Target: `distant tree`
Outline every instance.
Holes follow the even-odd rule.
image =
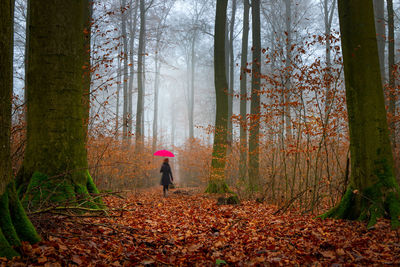
[[[133,91],[134,71],[134,66],[136,65],[134,61],[134,49],[137,24],[137,16],[139,4],[137,1],[135,1],[134,8],[132,7],[133,3],[132,0],[130,1],[129,20],[129,73],[128,96],[128,131],[131,135],[133,131],[132,123],[133,124]],[[133,9],[135,10],[132,12]]]
[[[235,66],[234,57],[234,48],[233,44],[234,38],[234,30],[236,14],[236,0],[232,0],[232,7],[230,23],[229,32],[229,50],[228,48],[229,55],[228,59],[229,64],[227,67],[229,71],[229,76],[228,74],[229,79],[228,102],[228,116],[227,120],[228,124],[227,136],[228,154],[230,153],[232,143],[233,135],[232,131],[233,131],[232,125],[233,105],[234,83],[234,70]]]
[[[225,51],[226,12],[227,8],[227,0],[217,0],[215,23],[214,44],[214,77],[216,97],[216,108],[215,129],[211,168],[211,175],[206,192],[209,193],[223,193],[229,191],[225,180],[226,146],[227,130],[228,100],[227,92],[228,86],[226,78]]]
[[[331,104],[331,99],[330,95],[331,87],[331,72],[332,74],[331,67],[331,41],[330,41],[332,22],[336,4],[336,0],[320,0],[323,7],[324,29],[325,36],[326,40],[325,45],[325,55],[327,74],[326,72],[327,79],[325,99],[325,111],[327,111]],[[326,117],[329,114],[326,112]]]
[[[143,129],[144,125],[142,124],[143,120],[144,106],[144,83],[143,79],[144,65],[144,52],[145,40],[146,18],[146,13],[145,0],[140,0],[140,30],[139,35],[138,58],[138,71],[137,75],[138,87],[137,108],[136,117],[136,121],[135,138],[136,142],[135,147],[136,151],[140,151],[142,144],[142,137]]]
[[[259,179],[259,140],[260,118],[260,91],[261,57],[261,49],[260,26],[260,0],[253,0],[251,5],[252,11],[252,60],[251,106],[250,132],[249,143],[249,188],[251,192],[257,190]]]
[[[129,132],[128,134],[128,129],[130,117],[128,110],[129,99],[128,90],[129,73],[128,72],[128,56],[129,54],[127,28],[127,17],[129,12],[127,12],[127,7],[126,0],[122,0],[121,7],[121,15],[122,25],[121,25],[123,45],[123,82],[122,80],[123,89],[123,140],[131,138]]]
[[[88,193],[99,193],[88,171],[87,154],[85,147],[84,118],[85,111],[82,104],[84,93],[82,78],[85,62],[83,50],[85,41],[84,22],[83,2],[69,2],[56,0],[47,3],[45,13],[41,1],[30,1],[30,27],[28,49],[28,61],[27,128],[27,140],[24,160],[17,177],[17,181],[20,192],[23,196],[23,203],[29,204],[31,208],[38,208],[46,203],[50,205],[58,204],[73,203],[84,201],[92,207],[98,207],[91,199]]]
[[[162,59],[160,54],[163,47],[163,43],[165,43],[163,39],[165,34],[164,34],[166,27],[167,29],[166,20],[173,5],[169,0],[168,2],[164,2],[162,6],[157,9],[160,12],[157,14],[158,18],[158,22],[156,27],[155,38],[155,51],[154,60],[155,68],[154,66],[155,71],[154,84],[154,103],[153,126],[153,135],[152,150],[154,151],[156,150],[158,135],[158,108],[159,104],[158,101],[159,95],[160,75],[161,65]]]
[[[0,1],[0,72],[2,73],[0,80],[0,148],[1,146],[0,155],[0,257],[4,257],[11,258],[19,254],[10,246],[17,246],[21,245],[21,241],[38,242],[40,239],[29,219],[28,219],[16,193],[15,186],[12,176],[10,148],[11,122],[12,77],[13,39],[13,27],[14,1],[10,0]]]
[[[399,227],[398,217],[400,214],[399,187],[395,179],[393,157],[389,137],[384,98],[382,87],[377,44],[375,31],[373,5],[372,1],[354,0],[355,1],[339,0],[338,5],[343,56],[346,91],[346,97],[350,135],[351,169],[350,181],[347,190],[339,204],[321,217],[327,217],[363,220],[369,220],[368,227],[374,225],[379,217],[390,217],[392,227]]]
[[[247,68],[248,46],[249,22],[249,11],[250,7],[249,4],[249,0],[243,0],[244,7],[243,14],[243,20],[242,41],[240,77],[240,115],[241,119],[240,130],[240,161],[239,170],[240,178],[243,182],[245,180],[247,172]]]

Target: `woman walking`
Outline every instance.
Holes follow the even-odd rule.
[[[163,191],[164,197],[167,197],[168,193],[168,188],[169,184],[172,184],[173,178],[171,168],[168,162],[169,162],[169,158],[165,158],[162,167],[161,165],[160,173],[162,173],[161,183],[159,184],[163,185]]]

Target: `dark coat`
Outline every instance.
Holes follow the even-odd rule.
[[[170,166],[167,162],[164,162],[160,170],[160,173],[162,173],[162,176],[160,184],[163,185],[167,185],[172,184],[173,178]]]

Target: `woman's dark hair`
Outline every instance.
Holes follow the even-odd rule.
[[[170,162],[169,161],[168,157],[167,159],[166,157],[163,162],[166,163]]]

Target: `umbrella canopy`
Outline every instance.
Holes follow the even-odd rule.
[[[164,157],[175,157],[175,155],[171,152],[167,150],[159,150],[157,151],[152,155]]]

